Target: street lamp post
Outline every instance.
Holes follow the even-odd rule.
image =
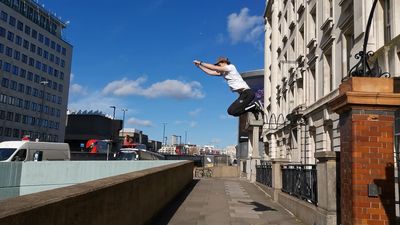
[[[116,106],[110,106],[110,108],[113,108],[113,115],[112,119],[114,120],[115,118],[115,114]]]
[[[43,87],[42,101],[40,113],[39,118],[39,123],[41,127],[41,129],[39,129],[39,130],[41,134],[39,134],[39,139],[43,134],[43,138],[45,142],[46,141],[45,139],[45,135],[43,133],[43,129],[42,129],[44,125],[44,122],[42,121],[42,117],[45,106],[45,88],[46,86],[49,82],[45,80],[41,81],[40,83]]]
[[[125,114],[127,110],[128,112],[128,109],[122,109],[123,113],[123,124],[122,131],[122,135],[124,138],[124,134],[125,120]]]

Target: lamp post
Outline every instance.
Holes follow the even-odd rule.
[[[116,106],[110,106],[110,108],[113,108],[113,115],[112,119],[114,120],[115,118],[115,114]]]
[[[42,133],[43,131],[42,127],[44,126],[44,122],[42,121],[42,117],[45,106],[45,88],[46,86],[49,82],[45,80],[41,81],[40,83],[43,87],[42,104],[41,104],[42,106],[40,111],[39,122],[39,123],[41,127],[41,129],[39,129],[39,130],[41,134],[39,134],[39,139],[42,134],[43,136],[44,141],[47,141],[44,139],[46,139],[44,134]]]
[[[125,119],[125,114],[127,110],[128,112],[128,109],[122,109],[123,113],[123,124],[122,131],[122,135],[124,138],[124,133]]]

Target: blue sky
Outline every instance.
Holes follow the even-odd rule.
[[[39,4],[44,4],[45,8],[55,13],[69,24],[63,35],[67,41],[73,45],[72,79],[70,89],[69,110],[99,110],[112,115],[111,105],[116,106],[116,118],[122,118],[122,108],[126,108],[125,127],[141,129],[152,139],[161,141],[163,133],[163,123],[167,123],[166,134],[169,140],[171,135],[181,135],[183,141],[186,130],[188,135],[188,142],[195,144],[213,144],[220,148],[237,143],[237,119],[227,115],[226,109],[238,96],[231,92],[222,77],[208,77],[192,64],[193,59],[213,62],[220,55],[228,56],[240,72],[263,68],[263,16],[265,0],[204,0],[200,1],[184,0],[82,1],[72,0],[60,0],[56,1],[40,0]]]

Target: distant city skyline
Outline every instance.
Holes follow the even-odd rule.
[[[220,148],[237,143],[238,120],[227,115],[226,110],[230,103],[236,98],[236,94],[231,92],[221,77],[208,77],[195,68],[191,61],[195,59],[212,62],[219,56],[224,55],[230,58],[241,72],[263,68],[263,38],[264,26],[263,17],[265,2],[257,0],[241,1],[217,1],[206,0],[201,3],[188,1],[171,0],[120,2],[111,4],[107,1],[85,2],[70,0],[53,1],[41,0],[38,4],[44,4],[46,8],[60,16],[63,21],[69,21],[64,37],[74,47],[69,102],[68,109],[73,111],[84,110],[99,110],[109,115],[113,115],[113,109],[109,106],[115,106],[115,117],[121,120],[123,115],[122,108],[126,109],[125,128],[136,128],[148,134],[150,139],[162,141],[163,135],[163,123],[167,123],[164,136],[179,135],[184,137],[186,131],[191,143],[203,145],[212,144]]]

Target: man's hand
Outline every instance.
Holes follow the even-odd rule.
[[[194,60],[193,63],[197,66],[199,66],[201,63],[202,62],[198,60]]]

